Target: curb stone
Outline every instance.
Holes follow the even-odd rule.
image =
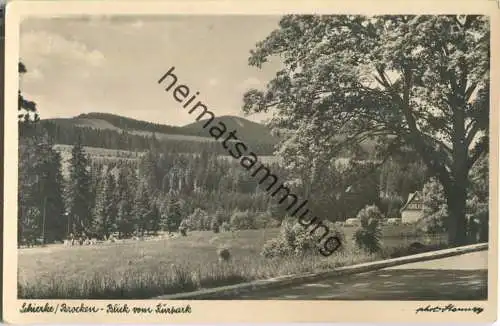
[[[151,299],[166,300],[205,300],[210,299],[214,300],[237,295],[246,292],[262,289],[274,289],[332,277],[337,276],[341,276],[367,272],[400,265],[449,257],[480,251],[488,250],[488,243],[477,244],[423,253],[414,255],[395,258],[381,261],[377,261],[348,266],[341,267],[334,270],[317,273],[311,273],[295,275],[282,276],[270,279],[260,280],[232,285],[214,288],[198,290],[198,291],[159,296]]]

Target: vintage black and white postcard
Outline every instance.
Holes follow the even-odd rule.
[[[497,198],[500,10],[495,1],[400,1],[167,1],[152,2],[90,1],[12,1],[5,8],[4,268],[4,321],[11,323],[60,323],[339,322],[491,322],[497,319]]]

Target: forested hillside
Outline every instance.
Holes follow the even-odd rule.
[[[263,175],[253,176],[236,161],[218,154],[217,148],[222,148],[218,142],[206,143],[216,145],[212,150],[208,147],[192,147],[202,142],[186,142],[190,147],[183,147],[182,142],[166,143],[152,137],[130,135],[125,132],[113,134],[113,130],[74,127],[74,131],[56,125],[60,136],[54,137],[53,124],[20,124],[20,190],[20,215],[19,236],[26,241],[41,234],[44,226],[47,241],[60,240],[70,234],[91,234],[101,237],[117,232],[122,236],[155,232],[162,230],[177,230],[181,224],[191,229],[206,230],[225,225],[238,229],[251,229],[278,225],[285,215],[286,200],[281,207],[259,184]],[[356,214],[364,206],[375,203],[381,207],[386,216],[396,216],[405,194],[420,188],[425,180],[425,168],[410,156],[387,162],[380,167],[378,162],[349,160],[328,168],[328,172],[297,180],[280,164],[266,157],[265,163],[271,172],[288,184],[294,193],[303,198],[309,198],[310,206],[316,214],[332,221],[341,221]],[[66,131],[68,145],[54,144],[55,139],[61,140],[61,131]],[[381,189],[387,194],[402,194],[403,197],[381,197]],[[100,142],[108,148],[85,147]],[[136,150],[111,150],[115,147]],[[303,188],[304,181],[312,183]]]
[[[157,124],[105,113],[88,113],[73,118],[59,119],[47,119],[41,121],[53,143],[71,145],[79,138],[83,146],[97,147],[136,151],[142,151],[150,149],[154,141],[161,149],[194,153],[198,153],[204,149],[220,155],[226,155],[227,151],[223,148],[200,126],[191,124],[187,126],[180,127]],[[216,121],[228,121],[228,130],[237,130],[248,138],[241,138],[257,153],[264,155],[272,155],[274,151],[274,146],[277,142],[276,138],[271,136],[269,129],[262,125],[241,118],[231,117],[220,117]],[[243,125],[235,125],[232,121],[236,118]]]

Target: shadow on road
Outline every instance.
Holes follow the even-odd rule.
[[[353,275],[295,286],[290,288],[243,294],[237,298],[242,299],[282,299],[305,300],[404,300],[487,300],[487,270],[439,270],[415,269],[389,270],[388,269]]]

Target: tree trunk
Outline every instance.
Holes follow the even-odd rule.
[[[466,204],[468,184],[467,151],[466,147],[464,146],[463,137],[459,137],[457,141],[454,143],[453,152],[453,156],[452,181],[447,192],[447,201],[449,216],[448,220],[449,220],[448,228],[449,244],[452,246],[461,246],[467,244],[467,231],[466,208]]]
[[[452,145],[452,158],[453,162],[451,168],[452,182],[448,184],[447,199],[449,218],[448,234],[449,238],[449,245],[455,247],[467,244],[466,202],[469,177],[468,158],[468,150],[466,142],[465,117],[465,106],[463,93],[465,85],[460,85],[461,87],[455,86],[455,95],[452,100],[453,122]]]
[[[488,216],[489,212],[487,211],[482,213],[480,217],[479,234],[479,242],[488,242],[489,236],[489,220]]]
[[[466,230],[467,232],[466,221],[466,189],[465,185],[459,185],[454,187],[451,190],[447,200],[448,208],[449,212],[448,225],[448,240],[450,245],[454,247],[465,245],[467,243]]]

